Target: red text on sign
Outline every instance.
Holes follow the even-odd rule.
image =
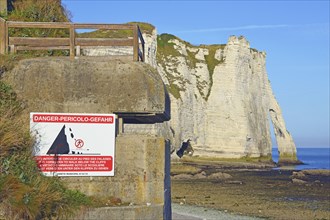
[[[108,123],[110,124],[114,123],[114,117],[112,116],[101,116],[81,115],[69,115],[49,114],[33,114],[33,122],[62,123],[93,123],[97,124]]]
[[[112,156],[64,156],[36,156],[37,165],[42,172],[99,172],[108,172],[112,171],[113,165],[113,161]]]

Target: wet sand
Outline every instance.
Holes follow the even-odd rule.
[[[220,165],[216,163],[208,164],[203,164],[190,162],[183,164],[189,168],[183,170],[178,173],[173,165],[172,176],[172,202],[177,204],[199,206],[236,214],[272,219],[330,219],[330,171],[325,171],[304,173],[291,170],[276,170],[253,164],[251,167],[245,165],[241,166],[233,165],[232,167],[227,163]],[[229,174],[231,178],[213,179],[208,178],[213,174],[218,172]],[[174,175],[187,173],[192,175],[181,178],[174,177]]]

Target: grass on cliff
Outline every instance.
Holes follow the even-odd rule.
[[[167,90],[172,94],[174,98],[179,99],[181,98],[180,91],[185,91],[183,78],[176,76],[172,75],[172,71],[178,75],[181,75],[180,74],[175,66],[171,67],[171,69],[170,69],[166,67],[166,63],[170,62],[174,63],[173,62],[172,58],[175,57],[181,56],[181,54],[174,47],[175,44],[169,41],[177,39],[180,40],[180,39],[173,35],[169,34],[162,34],[157,36],[157,53],[156,55],[157,63],[162,66],[164,71],[166,72],[166,76],[169,83],[169,85],[166,85]],[[182,86],[178,86],[175,82],[182,84],[180,85]]]
[[[177,84],[169,84],[171,85],[166,85],[167,90],[177,99],[180,99],[181,95],[180,96],[180,91],[181,91],[183,90],[176,85]]]
[[[172,56],[176,57],[181,55],[174,47],[175,44],[170,42],[172,40],[179,39],[175,36],[170,34],[162,34],[157,37],[157,62],[161,64],[164,64],[169,57]]]
[[[213,83],[213,76],[215,67],[220,64],[224,62],[224,59],[218,60],[215,57],[215,55],[217,50],[221,49],[223,50],[226,45],[222,45],[204,45],[201,47],[207,48],[209,52],[209,54],[207,55],[205,55],[205,59],[207,66],[209,74],[210,82],[211,85],[210,86],[208,92],[205,97],[206,102],[208,99],[209,98]]]
[[[174,35],[168,34],[162,34],[157,37],[157,46],[158,44],[157,53],[157,60],[158,64],[162,65],[169,83],[167,87],[169,91],[176,99],[180,99],[180,91],[184,91],[185,89],[178,86],[173,83],[179,79],[173,79],[172,72],[176,72],[179,76],[178,70],[173,67],[170,71],[166,66],[167,63],[173,63],[176,57],[184,56],[188,67],[191,69],[197,69],[197,63],[206,63],[209,73],[210,82],[211,84],[206,94],[205,95],[203,91],[205,87],[205,82],[197,80],[197,87],[202,97],[207,101],[208,97],[209,97],[213,82],[213,75],[215,67],[220,64],[224,62],[224,59],[219,60],[215,58],[216,51],[220,49],[223,50],[226,45],[222,44],[216,45],[206,45],[194,46],[187,42],[182,40]],[[184,44],[186,48],[190,48],[197,49],[197,52],[187,49],[187,55],[180,54],[176,48],[175,49],[175,44],[170,41],[173,40],[177,40]],[[208,55],[204,55],[205,61],[196,59],[196,55],[200,48],[208,49]],[[181,84],[184,85],[183,79],[181,79]]]

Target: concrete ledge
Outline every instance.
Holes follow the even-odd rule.
[[[96,208],[88,210],[81,215],[77,216],[71,219],[74,220],[107,220],[111,219],[116,220],[129,220],[127,219],[134,220],[158,220],[163,219],[163,205],[159,204],[155,205],[151,204],[152,205],[130,206],[110,207],[106,207]]]
[[[170,119],[170,101],[166,89],[160,76],[156,69],[145,63],[139,62],[134,62],[130,59],[126,58],[88,57],[80,57],[76,59],[72,59],[65,57],[52,57],[50,58],[38,58],[22,60],[11,72],[5,74],[5,79],[15,90],[20,97],[25,100],[30,111],[86,113],[107,113],[112,112],[117,114],[128,121],[144,123],[152,123],[165,121]]]

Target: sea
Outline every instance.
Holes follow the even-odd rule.
[[[304,163],[305,164],[292,166],[284,167],[279,168],[281,169],[292,169],[296,170],[315,169],[325,169],[330,170],[330,148],[307,147],[301,148],[297,147],[297,156],[300,161]],[[273,160],[278,163],[278,151],[277,147],[272,149]]]

